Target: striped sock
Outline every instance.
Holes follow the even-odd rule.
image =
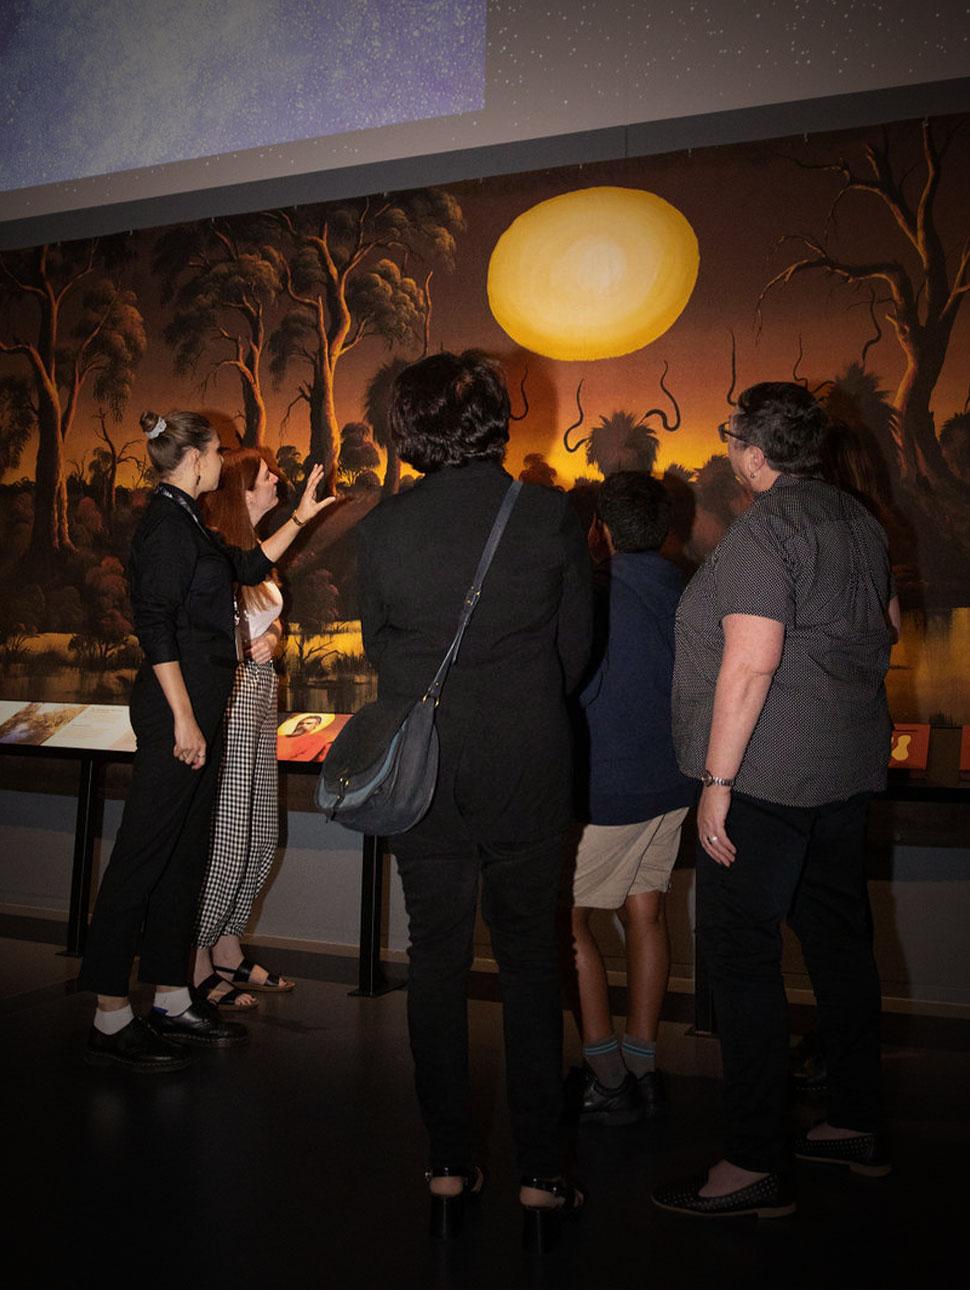
[[[637,1078],[656,1069],[656,1044],[625,1034],[622,1045],[622,1057],[626,1066]]]
[[[620,1087],[627,1073],[616,1036],[611,1036],[607,1039],[593,1044],[583,1046],[583,1057],[600,1085],[610,1089]]]

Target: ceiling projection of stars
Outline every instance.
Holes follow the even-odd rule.
[[[485,0],[167,0],[57,0],[9,0],[4,13],[5,32],[0,48],[0,125],[4,138],[4,189],[36,185],[480,109],[484,103]]]

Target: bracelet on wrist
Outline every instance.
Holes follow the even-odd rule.
[[[303,527],[306,521],[299,519],[295,512],[291,514],[290,518],[294,523],[298,527]]]
[[[705,787],[717,786],[732,789],[734,785],[734,777],[724,777],[713,775],[706,767],[701,778],[702,785]]]

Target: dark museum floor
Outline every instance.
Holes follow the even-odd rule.
[[[227,1290],[481,1288],[545,1287],[617,1290],[622,1287],[958,1287],[969,1283],[965,1167],[970,1145],[970,1024],[890,1025],[885,1067],[895,1130],[895,1172],[885,1180],[864,1180],[835,1169],[806,1165],[800,1175],[799,1213],[792,1220],[695,1222],[662,1215],[648,1201],[653,1184],[709,1163],[718,1145],[717,1044],[687,1035],[685,1022],[664,1023],[663,1060],[672,1075],[673,1113],[666,1127],[583,1131],[572,1138],[576,1171],[590,1191],[584,1220],[545,1261],[529,1261],[520,1253],[514,1170],[501,1090],[500,1009],[482,997],[471,1004],[475,1110],[490,1187],[458,1243],[436,1248],[426,1240],[425,1148],[412,1097],[403,990],[373,1000],[348,997],[347,983],[311,977],[348,975],[353,962],[273,953],[273,964],[300,976],[293,996],[263,999],[246,1049],[204,1054],[192,1069],[161,1079],[92,1070],[80,1062],[92,1004],[69,988],[76,966],[21,930],[0,939],[0,1025],[3,1035],[5,1216],[17,1216],[3,1254],[10,1285],[145,1290],[156,1286]],[[577,1048],[569,1026],[569,1056]]]

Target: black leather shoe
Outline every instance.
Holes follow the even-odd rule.
[[[157,1034],[142,1017],[136,1017],[115,1035],[107,1035],[93,1027],[89,1034],[84,1060],[87,1065],[103,1067],[117,1065],[141,1073],[161,1073],[181,1070],[192,1064],[194,1058],[183,1049]]]
[[[184,1012],[176,1016],[153,1010],[148,1019],[148,1023],[156,1033],[179,1044],[187,1043],[213,1047],[229,1047],[243,1044],[248,1041],[248,1033],[244,1025],[224,1019],[215,1006],[204,1000],[196,999]]]
[[[881,1135],[866,1133],[842,1139],[826,1140],[811,1140],[805,1135],[798,1135],[793,1145],[794,1155],[800,1160],[846,1166],[854,1173],[870,1177],[883,1177],[889,1174],[892,1168],[887,1144]]]
[[[644,1073],[637,1081],[644,1114],[647,1119],[657,1118],[667,1113],[669,1109],[669,1099],[666,1084],[666,1078],[661,1071],[655,1070]]]
[[[639,1120],[644,1113],[637,1078],[628,1072],[621,1084],[615,1089],[606,1088],[598,1082],[590,1071],[586,1081],[580,1113],[580,1123],[596,1123],[609,1126],[620,1126],[632,1124]]]
[[[785,1217],[795,1213],[796,1207],[794,1192],[789,1182],[777,1174],[773,1173],[754,1183],[723,1196],[705,1197],[698,1194],[707,1181],[706,1175],[677,1184],[666,1185],[656,1190],[652,1198],[654,1205],[663,1210],[688,1216],[709,1218],[754,1216],[760,1218],[774,1218]]]

